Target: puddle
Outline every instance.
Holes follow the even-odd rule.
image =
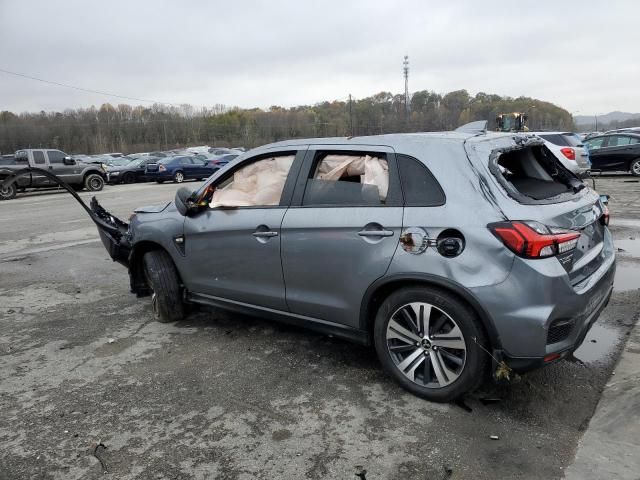
[[[614,240],[614,245],[617,249],[621,249],[625,252],[617,252],[624,255],[628,255],[634,257],[640,258],[640,237],[633,240],[629,239],[618,240]]]
[[[603,360],[610,354],[613,348],[620,340],[620,334],[614,329],[596,323],[591,328],[581,346],[574,352],[573,356],[584,363],[591,363]]]
[[[640,265],[637,266],[632,264],[626,263],[628,264],[617,264],[614,283],[614,290],[619,292],[640,289]]]

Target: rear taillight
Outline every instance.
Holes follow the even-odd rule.
[[[575,161],[576,157],[575,153],[575,149],[566,147],[561,149],[562,154],[569,160]]]
[[[610,221],[610,212],[607,205],[603,205],[603,213],[601,217],[600,218],[601,223],[606,226],[608,226]]]
[[[161,163],[158,167],[158,169],[161,173],[162,172],[166,171],[166,167],[163,165]]]
[[[519,256],[526,258],[545,258],[568,252],[575,248],[581,234],[578,232],[546,226],[538,222],[532,221],[515,221],[513,222],[500,222],[489,224],[488,227],[508,248]]]

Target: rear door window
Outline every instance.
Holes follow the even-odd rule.
[[[435,206],[444,205],[445,201],[445,195],[440,185],[426,166],[418,160],[412,157],[405,155],[397,155],[397,159],[405,205],[408,206]]]
[[[596,150],[602,148],[604,144],[605,138],[606,137],[599,137],[601,138],[597,138],[591,139],[585,142],[589,150]]]
[[[45,157],[43,152],[41,151],[34,151],[33,154],[34,163],[37,164],[45,164]]]
[[[369,152],[350,152],[346,153],[336,152],[317,152],[311,176],[307,179],[302,204],[306,206],[331,206],[335,205],[352,206],[381,206],[386,204],[389,192],[389,165],[385,154],[381,154]]]

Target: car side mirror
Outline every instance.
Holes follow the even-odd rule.
[[[76,161],[69,156],[67,156],[63,158],[63,164],[66,165],[76,165]]]
[[[187,187],[183,185],[176,193],[174,201],[177,209],[180,214],[187,217],[190,211],[194,211],[197,207],[193,202],[193,194],[194,192]]]
[[[604,195],[600,195],[600,200],[604,205],[608,205],[610,197],[611,196],[606,194]]]

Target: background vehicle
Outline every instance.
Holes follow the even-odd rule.
[[[104,169],[95,165],[85,165],[74,160],[65,153],[59,150],[47,149],[26,149],[15,152],[15,162],[11,165],[4,165],[0,167],[0,181],[7,179],[14,172],[29,166],[44,169],[57,176],[76,190],[86,189],[92,191],[101,191],[104,185],[106,173]],[[0,190],[0,201],[14,198],[18,189],[41,188],[56,186],[50,179],[36,173],[18,178],[16,182],[5,188]]]
[[[145,174],[146,166],[150,163],[155,163],[161,159],[147,156],[146,156],[133,160],[132,160],[123,165],[117,166],[112,166],[107,168],[107,176],[108,182],[113,184],[118,183],[123,183],[127,184],[134,183],[146,180]]]
[[[574,173],[581,175],[585,173],[592,167],[589,158],[589,153],[578,136],[572,132],[531,132],[544,140],[547,147],[565,167]]]
[[[584,141],[588,147],[593,170],[612,171],[622,171],[629,172],[635,176],[640,176],[640,134],[618,134],[604,135],[590,138]]]
[[[208,149],[208,153],[221,156],[227,154],[234,153],[231,149],[227,148],[219,147],[213,147]]]
[[[184,315],[183,301],[228,308],[306,326],[366,344],[374,344],[382,365],[406,389],[429,400],[448,401],[476,387],[484,379],[494,358],[508,369],[526,371],[566,357],[578,347],[612,294],[615,257],[606,208],[598,195],[558,162],[540,139],[532,135],[459,133],[399,135],[292,140],[255,149],[239,162],[217,172],[195,193],[184,187],[177,191],[174,202],[137,210],[129,225],[118,220],[93,201],[92,210],[103,222],[97,225],[110,257],[128,267],[134,294],[151,296],[155,315],[162,321],[180,320]]]
[[[187,179],[192,179],[201,180],[208,177],[216,170],[203,162],[190,156],[177,156],[175,157],[168,157],[158,160],[157,163],[149,163],[146,165],[145,176],[148,180],[153,180],[159,183],[170,180],[180,184]]]
[[[502,132],[513,132],[528,131],[526,124],[528,118],[527,114],[520,112],[513,112],[509,113],[503,113],[499,114],[496,118],[496,130]]]
[[[239,154],[229,154],[223,155],[207,161],[207,165],[213,168],[217,169],[221,168],[225,166],[230,162],[239,156]]]

